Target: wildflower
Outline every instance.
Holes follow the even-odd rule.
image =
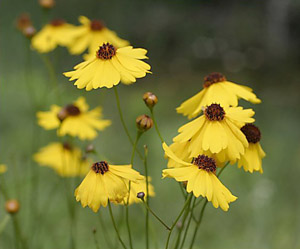
[[[146,186],[146,177],[145,179],[130,183],[130,191],[128,204],[130,205],[134,203],[139,203],[141,200],[137,197],[138,193],[143,192],[144,192],[144,197],[148,196],[147,195]],[[151,183],[151,177],[148,177],[148,186],[149,196],[153,197],[155,194],[153,185]],[[126,204],[127,202],[128,197],[125,197],[122,204]],[[129,184],[127,181],[127,189],[129,188]]]
[[[55,3],[56,5],[55,0],[40,0],[38,1],[41,7],[45,9],[52,9],[55,5]]]
[[[71,145],[67,143],[52,143],[40,149],[34,156],[34,160],[42,166],[50,167],[55,170],[57,174],[58,174],[62,177],[72,177],[85,175],[88,171],[89,167],[89,163],[87,159],[83,159],[82,153],[80,149]]]
[[[176,142],[172,143],[169,147],[170,149],[176,156],[177,157],[186,162],[190,162],[192,161],[192,157],[191,157],[189,152],[188,151],[189,145],[189,141],[187,141],[183,143]],[[169,157],[167,157],[167,155],[164,156],[167,158],[168,158],[168,162],[167,167],[170,168],[176,168],[181,166],[181,164]]]
[[[41,53],[46,53],[51,51],[55,49],[58,45],[62,46],[66,46],[73,42],[73,38],[72,35],[70,35],[73,30],[74,26],[65,22],[64,20],[60,19],[56,19],[51,22],[43,27],[32,39],[32,47]]]
[[[7,170],[7,166],[4,164],[0,164],[0,175],[5,173]]]
[[[248,141],[240,129],[244,124],[254,122],[253,116],[255,112],[251,109],[244,109],[241,107],[223,107],[218,104],[212,104],[205,108],[203,115],[179,128],[180,134],[173,139],[173,141],[182,143],[190,141],[188,150],[191,157],[195,157],[200,154],[207,153],[209,154],[214,153],[218,153],[217,156],[218,160],[222,162],[229,160],[233,163],[238,159],[239,159],[241,154],[244,154],[245,147],[248,147]]]
[[[181,167],[168,169],[163,170],[163,178],[168,177],[173,178],[179,182],[183,182],[187,181],[187,185],[186,189],[188,193],[193,192],[194,196],[197,197],[201,196],[205,198],[212,203],[215,208],[221,207],[222,210],[227,211],[229,208],[229,203],[235,201],[238,197],[233,196],[229,190],[222,184],[215,174],[216,170],[216,163],[214,159],[209,157],[205,155],[199,155],[194,159],[193,163],[184,162],[176,156],[168,146],[164,142],[163,147],[166,155],[181,165]]]
[[[259,128],[252,124],[245,124],[241,129],[241,130],[244,134],[246,137],[249,144],[249,147],[245,149],[245,154],[241,156],[240,160],[238,160],[238,166],[239,168],[243,167],[246,172],[248,171],[253,174],[253,171],[258,171],[263,174],[262,163],[262,158],[264,158],[266,154],[265,153],[262,148],[259,142],[261,138],[261,132],[260,132]]]
[[[140,78],[145,77],[146,73],[150,73],[150,65],[140,60],[143,59],[147,59],[146,54],[147,50],[139,48],[134,48],[130,46],[117,49],[115,46],[109,43],[103,43],[103,45],[99,47],[94,57],[77,65],[73,68],[76,70],[64,73],[65,76],[70,77],[70,81],[76,80],[75,84],[80,89],[84,88],[88,91],[95,89],[104,87],[111,88],[116,85],[121,81],[125,84],[130,84],[136,81],[136,78]]]
[[[109,165],[106,161],[102,161],[93,164],[90,170],[82,182],[79,186],[75,191],[76,201],[80,201],[83,207],[89,206],[96,213],[101,206],[106,207],[109,200],[110,202],[117,203],[121,203],[128,194],[127,182],[130,181],[135,182],[139,180],[143,180],[144,177],[137,172],[138,171],[133,170],[131,165]]]
[[[20,205],[18,201],[19,200],[13,199],[9,199],[11,200],[7,200],[5,203],[5,208],[7,212],[11,214],[15,214],[19,211],[20,207]]]
[[[153,121],[149,116],[144,114],[145,115],[141,115],[136,118],[136,122],[137,128],[140,130],[138,131],[144,132],[150,129],[153,125]]]
[[[74,42],[68,45],[68,47],[71,54],[80,54],[88,48],[89,54],[94,54],[97,49],[99,48],[99,44],[102,44],[108,42],[112,44],[117,48],[128,46],[129,42],[118,37],[115,32],[108,29],[101,21],[97,20],[90,21],[86,16],[80,16],[79,21],[82,25],[74,28],[73,32],[72,34],[74,38]]]
[[[89,107],[86,102],[84,97],[79,97],[75,102],[64,107],[63,108],[56,105],[51,105],[50,111],[37,113],[38,124],[47,130],[57,129],[58,135],[61,136],[69,135],[74,136],[78,136],[81,140],[90,139],[94,139],[97,135],[97,130],[102,131],[111,124],[110,120],[102,120],[102,111],[101,107],[98,107],[89,111]]]
[[[154,107],[158,101],[158,99],[156,95],[150,92],[146,92],[143,96],[143,99],[145,103],[150,109]]]
[[[219,73],[212,73],[204,78],[204,83],[203,85],[204,89],[194,96],[184,102],[176,109],[178,113],[182,114],[190,119],[196,117],[202,110],[202,108],[213,103],[218,103],[224,107],[233,106],[238,106],[238,99],[241,98],[256,104],[261,102],[252,91],[252,89],[248,87],[236,84],[232,82],[226,80],[225,76]]]

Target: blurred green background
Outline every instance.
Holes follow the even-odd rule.
[[[104,117],[113,120],[113,125],[99,135],[94,143],[98,151],[112,163],[125,164],[130,162],[131,147],[120,123],[113,91],[104,89],[87,92],[78,89],[61,74],[82,60],[80,56],[70,56],[65,48],[59,48],[47,55],[55,64],[59,85],[59,91],[62,97],[59,101],[43,61],[37,52],[28,50],[29,42],[15,29],[15,20],[21,12],[30,13],[36,28],[40,29],[45,21],[54,18],[63,18],[70,23],[77,24],[78,15],[101,19],[122,38],[129,40],[134,47],[143,47],[147,49],[153,75],[149,75],[130,86],[119,85],[118,88],[126,121],[133,137],[135,133],[135,117],[148,111],[142,100],[144,91],[152,91],[158,96],[159,102],[155,108],[158,123],[165,141],[170,144],[179,127],[186,122],[186,118],[176,114],[175,108],[184,100],[201,90],[203,77],[210,72],[218,71],[224,73],[229,80],[252,87],[263,103],[255,106],[241,101],[242,106],[255,108],[256,123],[262,130],[262,145],[268,156],[263,160],[264,175],[246,173],[235,166],[228,167],[222,176],[222,181],[239,199],[230,205],[230,210],[226,213],[209,205],[197,237],[195,248],[249,249],[300,248],[300,205],[299,182],[300,171],[299,94],[300,72],[299,68],[300,50],[300,1],[294,0],[238,1],[196,0],[192,1],[88,0],[58,0],[55,8],[47,13],[40,8],[36,0],[1,0],[0,5],[0,119],[0,162],[8,165],[9,170],[1,179],[10,197],[20,199],[21,209],[18,215],[23,233],[32,249],[70,248],[70,225],[64,185],[52,169],[38,167],[32,160],[32,154],[50,142],[57,141],[54,131],[45,131],[36,124],[35,114],[37,110],[47,110],[51,104],[64,105],[84,95],[92,108],[100,104],[104,107]],[[151,200],[151,206],[169,225],[174,220],[182,206],[183,202],[177,183],[171,179],[161,180],[161,171],[166,165],[159,139],[153,128],[144,135],[139,145],[147,144],[149,148],[149,168],[157,196]],[[92,229],[97,228],[97,236],[101,248],[112,248],[105,239],[109,238],[112,244],[117,244],[107,211],[104,207],[99,210],[105,222],[105,230],[100,226],[99,213],[95,214],[89,208],[84,209],[74,200],[77,216],[75,229],[77,248],[95,248]],[[139,204],[130,208],[135,248],[144,248],[144,222],[143,209]],[[0,236],[0,248],[7,249],[15,248],[13,228],[11,220]],[[157,238],[157,242],[152,241],[152,248],[164,248],[167,232],[151,217],[152,231]],[[4,197],[0,194],[0,222],[5,217]],[[136,168],[143,172],[142,163],[136,158]],[[125,227],[122,221],[119,226],[126,241]],[[114,210],[117,217],[121,217],[121,208],[117,206]],[[82,179],[75,179],[71,184],[78,185]],[[83,147],[88,143],[76,142]],[[68,193],[72,199],[73,190]],[[35,173],[30,177],[31,170]]]

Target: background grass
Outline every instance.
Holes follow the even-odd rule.
[[[36,110],[47,110],[51,104],[66,104],[80,96],[85,96],[90,106],[103,105],[105,118],[113,120],[113,125],[99,135],[94,143],[99,153],[114,163],[121,164],[130,162],[131,147],[120,123],[112,91],[104,89],[87,92],[75,88],[62,74],[81,61],[81,56],[70,56],[64,48],[59,48],[47,56],[55,63],[61,100],[53,89],[49,75],[41,58],[35,51],[28,51],[29,42],[16,31],[14,21],[20,13],[29,11],[38,30],[46,19],[61,17],[76,25],[79,14],[101,19],[123,38],[128,39],[136,47],[148,48],[153,74],[139,80],[132,86],[118,86],[125,118],[133,137],[135,133],[135,119],[139,114],[149,113],[142,100],[142,94],[146,91],[152,91],[158,96],[159,102],[155,109],[158,123],[164,138],[169,144],[179,128],[187,119],[175,113],[175,109],[182,101],[198,92],[202,87],[202,78],[213,70],[223,72],[230,80],[252,87],[263,102],[256,106],[240,101],[243,106],[254,108],[256,121],[262,132],[262,144],[268,156],[263,161],[264,175],[246,173],[235,166],[228,167],[222,177],[223,182],[239,199],[230,205],[230,210],[226,213],[209,205],[199,232],[195,248],[261,248],[300,248],[299,234],[300,230],[299,161],[299,118],[299,77],[299,46],[300,32],[298,23],[300,5],[299,1],[282,1],[278,0],[238,2],[234,1],[125,1],[67,0],[57,1],[57,6],[49,13],[45,14],[35,1],[3,0],[0,4],[0,114],[1,118],[0,127],[1,136],[0,143],[1,163],[6,163],[9,169],[0,182],[5,185],[10,198],[20,199],[21,209],[18,215],[23,233],[27,237],[30,248],[70,248],[70,238],[68,209],[63,183],[51,169],[40,167],[32,161],[32,154],[40,148],[57,139],[54,131],[45,131],[36,125]],[[171,179],[161,180],[161,171],[166,165],[158,136],[153,128],[142,137],[139,147],[141,151],[143,143],[149,146],[149,168],[157,196],[151,200],[151,206],[169,225],[174,220],[183,204],[180,191],[176,182]],[[106,208],[99,211],[105,221],[105,231],[100,227],[99,216],[87,208],[83,209],[76,202],[76,240],[78,248],[95,248],[92,229],[97,228],[97,236],[101,248],[109,248],[105,239],[107,232],[112,244],[116,242]],[[143,208],[135,204],[131,209],[135,248],[143,248],[144,236],[141,231],[144,227]],[[0,238],[0,248],[6,249],[15,248],[13,229],[10,221]],[[163,248],[167,232],[152,218],[152,232],[157,236],[157,248]],[[0,194],[0,221],[5,216],[4,197]],[[142,163],[136,158],[136,168],[143,172]],[[114,210],[117,216],[121,217],[121,209],[117,206]],[[125,226],[121,221],[119,226],[125,238]],[[76,179],[69,184],[78,185],[82,179]],[[73,189],[67,195],[72,199]],[[26,75],[29,67],[32,73]],[[38,182],[32,187],[32,181]],[[30,177],[31,170],[35,173]]]

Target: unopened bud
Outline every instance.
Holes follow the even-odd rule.
[[[54,7],[55,5],[55,0],[39,0],[39,2],[40,6],[46,9],[50,9]]]
[[[150,108],[154,107],[158,101],[158,98],[151,92],[147,92],[143,95],[143,99],[146,105]]]
[[[67,112],[66,108],[63,108],[58,112],[57,117],[61,122],[68,116],[68,112]]]
[[[14,214],[18,212],[20,207],[19,202],[17,200],[13,199],[6,201],[5,206],[6,211],[11,214]]]
[[[22,32],[26,37],[30,39],[35,35],[36,31],[36,30],[33,26],[29,26],[25,28],[24,28]]]
[[[140,192],[137,194],[137,198],[142,199],[140,200],[144,200],[145,194],[144,192]]]
[[[150,129],[153,125],[153,121],[149,116],[144,114],[145,115],[141,115],[136,118],[136,123],[137,127],[140,131],[144,132]]]

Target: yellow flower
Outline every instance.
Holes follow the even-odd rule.
[[[176,142],[172,143],[169,147],[169,148],[176,156],[177,157],[186,162],[190,162],[192,161],[192,157],[190,157],[190,153],[188,151],[189,145],[189,141],[187,141],[182,143]],[[174,168],[181,167],[181,163],[179,163],[171,158],[172,157],[167,157],[166,153],[164,157],[168,158],[168,162],[167,167],[170,168]]]
[[[40,149],[41,150],[34,155],[34,160],[42,166],[50,167],[56,171],[60,176],[65,177],[71,177],[80,176],[86,174],[89,168],[89,162],[82,159],[82,153],[80,149],[72,146],[67,143],[61,144],[63,143],[52,143]]]
[[[259,142],[261,138],[261,134],[259,128],[252,124],[247,124],[241,128],[242,133],[243,132],[247,139],[249,144],[249,147],[245,149],[245,154],[241,156],[240,160],[238,160],[238,166],[239,168],[243,167],[246,172],[248,171],[253,174],[253,171],[258,171],[263,174],[262,164],[262,160],[266,155],[261,146]]]
[[[95,89],[104,87],[111,88],[116,85],[118,85],[120,81],[125,84],[130,84],[136,81],[136,78],[140,78],[145,77],[146,73],[150,73],[150,65],[140,60],[143,59],[147,59],[146,54],[147,50],[139,48],[134,48],[130,46],[116,49],[113,45],[106,43],[99,48],[94,57],[77,65],[73,68],[76,70],[64,73],[65,76],[70,77],[70,81],[75,80],[75,85],[80,89],[84,88],[88,91]]]
[[[73,29],[74,29],[74,26],[65,22],[66,21],[59,19],[55,19],[57,20],[54,20],[50,23],[44,26],[41,31],[38,32],[32,39],[32,47],[41,53],[46,53],[51,51],[55,49],[58,45],[63,46],[67,46],[73,42],[73,38],[71,34]]]
[[[176,109],[178,113],[182,114],[190,119],[197,116],[202,110],[202,108],[213,103],[220,103],[223,107],[232,106],[238,106],[238,99],[242,98],[253,103],[259,103],[261,102],[252,91],[252,89],[248,87],[236,84],[232,82],[226,80],[225,76],[219,73],[212,73],[204,78],[204,89],[194,96],[184,102]]]
[[[145,199],[147,195],[146,186],[146,178],[142,179],[144,180],[140,180],[136,182],[131,182],[130,192],[129,197],[129,205],[133,204],[134,203],[140,203],[142,200],[136,197],[139,192],[144,192],[145,194]],[[151,183],[151,177],[148,177],[148,186],[149,196],[154,197],[155,195],[154,188],[152,184]],[[128,195],[127,198],[126,196],[121,204],[125,204],[127,203]],[[127,190],[129,187],[129,185],[127,181]]]
[[[229,203],[235,201],[238,197],[233,196],[229,190],[222,184],[215,174],[216,170],[216,163],[214,159],[204,155],[199,155],[194,159],[193,164],[185,162],[178,158],[164,142],[163,147],[167,156],[171,158],[179,164],[181,165],[181,167],[168,169],[163,170],[163,178],[168,177],[174,178],[178,182],[187,182],[187,193],[193,192],[194,196],[197,197],[201,196],[205,198],[212,203],[215,208],[221,207],[226,212],[229,208]]]
[[[82,25],[74,28],[73,32],[74,42],[71,44],[69,44],[69,50],[71,54],[79,54],[83,52],[88,48],[89,54],[94,54],[97,49],[98,49],[99,45],[108,42],[114,44],[114,46],[118,48],[128,46],[129,42],[118,37],[116,33],[110,30],[106,27],[104,25],[101,21],[97,20],[90,21],[87,17],[83,16],[79,16],[79,21]]]
[[[135,182],[143,179],[144,177],[137,172],[138,171],[133,170],[131,165],[108,165],[108,162],[102,161],[93,164],[90,170],[82,182],[79,186],[75,191],[75,196],[77,201],[80,201],[83,207],[89,206],[96,213],[101,206],[106,207],[108,202],[109,201],[115,203],[121,203],[128,194],[127,182],[130,181]]]
[[[7,166],[4,164],[0,164],[0,175],[5,173],[7,170]]]
[[[111,124],[111,120],[105,120],[101,119],[102,115],[102,109],[99,107],[92,110],[88,111],[89,107],[86,102],[84,97],[79,97],[74,103],[66,106],[62,108],[56,105],[51,105],[50,111],[46,112],[38,112],[37,115],[38,120],[38,124],[47,130],[56,129],[59,136],[63,136],[67,135],[76,136],[83,140],[88,139],[94,139],[97,135],[97,130],[102,131]]]
[[[246,123],[254,122],[254,118],[250,118],[255,114],[252,109],[243,110],[242,107],[223,107],[218,104],[212,104],[205,108],[203,115],[179,128],[180,134],[173,139],[174,142],[183,143],[189,141],[188,150],[190,154],[190,157],[195,157],[201,154],[208,154],[206,155],[216,154],[218,161],[223,162],[230,160],[233,164],[238,158],[239,160],[241,154],[244,154],[245,147],[248,147],[248,142],[244,134],[239,129]]]

